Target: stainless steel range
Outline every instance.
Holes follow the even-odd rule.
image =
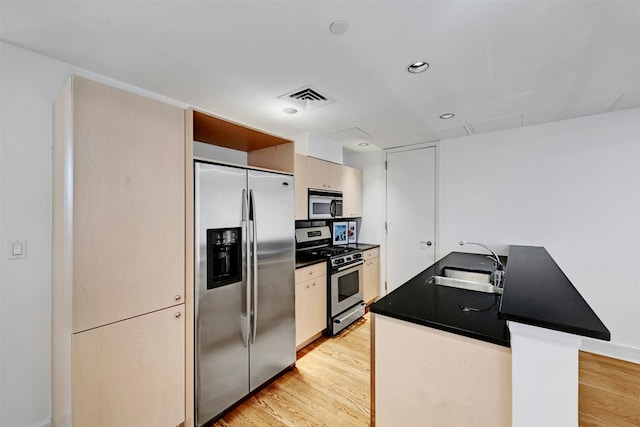
[[[327,303],[327,334],[335,335],[363,316],[365,312],[365,304],[363,300],[363,264],[362,251],[352,246],[331,246],[331,238],[329,226],[296,229],[297,259],[304,260],[327,259]]]

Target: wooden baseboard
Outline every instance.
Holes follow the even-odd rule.
[[[579,426],[584,427],[597,427],[612,426],[623,427],[640,426],[640,364],[629,362],[592,353],[579,351]]]

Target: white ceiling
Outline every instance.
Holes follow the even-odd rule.
[[[289,139],[306,131],[356,146],[364,139],[381,148],[418,143],[640,106],[640,1],[185,1],[0,1],[1,40],[99,73]],[[281,112],[290,105],[278,96],[309,85],[333,98],[338,102],[290,115]],[[425,73],[412,75],[406,71],[407,64],[423,59],[431,65]],[[348,32],[336,36],[329,31],[330,24],[339,19],[348,24]],[[440,114],[454,112],[455,118],[442,121]]]

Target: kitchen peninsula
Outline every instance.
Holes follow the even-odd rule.
[[[436,285],[429,279],[443,271],[445,267],[471,271],[494,271],[493,262],[482,254],[452,253],[446,256],[385,297],[372,305],[372,420],[377,426],[396,425],[481,425],[504,426],[535,425],[520,421],[534,410],[541,412],[536,419],[543,420],[559,416],[554,410],[566,412],[560,415],[567,420],[574,411],[577,426],[577,348],[559,355],[560,369],[570,373],[569,378],[554,379],[554,388],[571,390],[575,386],[575,409],[571,399],[558,399],[560,408],[539,410],[539,405],[521,402],[554,399],[554,393],[542,389],[529,378],[547,378],[557,372],[544,365],[545,358],[555,357],[555,347],[545,347],[546,338],[539,336],[537,344],[549,353],[542,356],[531,350],[527,355],[521,346],[522,328],[534,328],[581,342],[579,336],[609,340],[609,331],[569,281],[543,247],[511,246],[508,255],[503,261],[506,266],[504,296]],[[574,366],[576,384],[571,383]],[[517,331],[517,347],[513,332]],[[545,393],[552,397],[539,396]]]

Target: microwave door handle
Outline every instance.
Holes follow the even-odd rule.
[[[252,320],[251,343],[253,344],[257,336],[258,296],[258,272],[257,241],[257,224],[256,205],[253,190],[250,190],[249,194],[250,206],[250,217],[252,225],[252,245],[253,249],[252,254],[252,259],[253,275],[252,280],[253,284],[252,295]]]
[[[335,217],[336,215],[336,202],[335,200],[331,200],[330,205],[330,213],[331,217]]]

